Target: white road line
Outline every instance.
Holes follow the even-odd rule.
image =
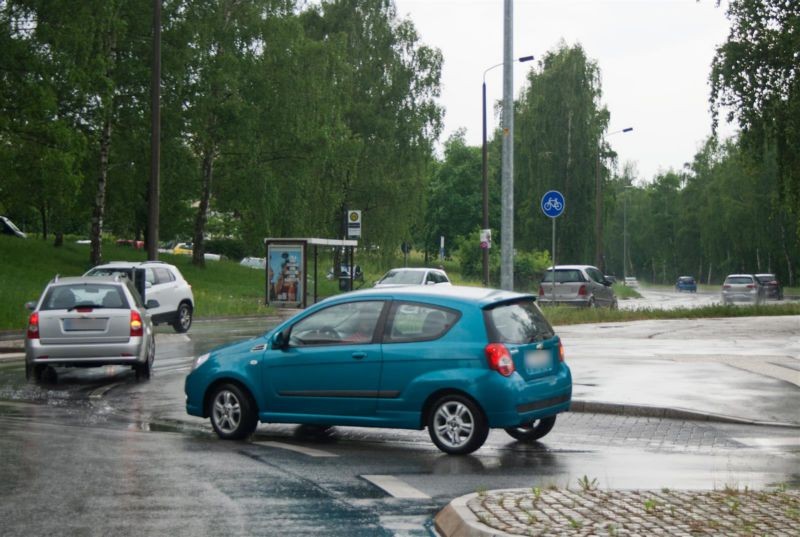
[[[361,477],[382,489],[395,498],[408,499],[430,499],[430,496],[409,485],[403,481],[394,476],[388,475],[362,475]]]
[[[329,452],[280,442],[268,441],[262,442],[252,442],[252,444],[262,446],[288,450],[307,455],[307,456],[320,458],[323,457],[338,457],[338,455]]]
[[[99,399],[101,398],[112,389],[124,383],[122,382],[118,382],[105,386],[104,386],[93,391],[89,394],[90,399]]]
[[[769,450],[783,448],[796,447],[800,446],[800,437],[787,437],[765,438],[743,438],[732,438],[733,440],[748,446]]]

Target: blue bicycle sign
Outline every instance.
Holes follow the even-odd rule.
[[[551,218],[555,218],[561,215],[564,209],[565,203],[564,196],[558,191],[552,190],[545,193],[541,200],[541,209],[545,215]]]

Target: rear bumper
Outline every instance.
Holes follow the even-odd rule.
[[[571,401],[572,389],[572,382],[570,370],[565,364],[560,363],[554,374],[530,381],[526,381],[516,373],[511,377],[505,379],[509,384],[502,397],[495,396],[488,400],[493,402],[484,408],[491,428],[507,428],[528,424],[537,419],[552,416],[569,410]]]
[[[538,297],[536,301],[540,304],[555,305],[564,305],[578,307],[588,307],[590,303],[588,298],[565,299],[559,298],[553,300],[548,297]]]
[[[26,340],[25,345],[26,363],[84,367],[91,367],[103,365],[130,365],[138,363],[144,363],[146,359],[146,350],[143,337],[131,337],[126,343],[78,344],[43,344],[38,340]]]

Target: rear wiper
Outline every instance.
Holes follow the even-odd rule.
[[[66,311],[71,312],[77,309],[82,308],[100,309],[104,307],[105,306],[99,305],[80,304],[78,305],[73,306]]]

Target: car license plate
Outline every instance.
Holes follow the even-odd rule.
[[[64,331],[90,331],[105,330],[107,321],[107,319],[101,318],[73,318],[69,319],[64,319]]]
[[[552,351],[550,350],[536,350],[534,351],[527,351],[524,356],[525,366],[528,371],[539,370],[550,366]]]

